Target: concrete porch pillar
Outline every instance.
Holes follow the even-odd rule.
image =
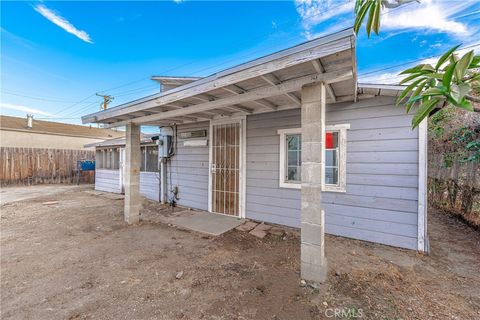
[[[124,216],[124,220],[129,224],[139,223],[141,203],[140,193],[139,189],[140,185],[140,164],[141,160],[140,139],[140,126],[135,124],[130,123],[126,125],[125,166],[125,187]]]
[[[301,176],[302,180],[301,189],[301,277],[306,280],[321,283],[325,282],[327,274],[327,261],[324,254],[324,233],[325,225],[324,214],[321,203],[322,197],[323,171],[324,154],[323,154],[325,139],[325,83],[319,83],[302,87],[301,123],[302,129],[302,153]]]

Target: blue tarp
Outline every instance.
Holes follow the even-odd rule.
[[[78,161],[78,169],[81,171],[94,171],[95,169],[95,161],[93,160],[82,160]]]

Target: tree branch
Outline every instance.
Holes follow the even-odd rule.
[[[473,105],[473,111],[476,112],[480,112],[480,98],[475,96],[470,95],[466,95],[465,98],[470,101],[475,102],[471,105]]]
[[[465,98],[470,101],[478,103],[480,103],[480,98],[475,96],[470,95],[466,95]]]

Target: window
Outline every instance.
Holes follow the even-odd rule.
[[[158,146],[154,145],[152,146],[142,146],[141,149],[141,166],[140,171],[143,172],[159,172],[158,165]]]
[[[338,185],[339,162],[338,164],[339,152],[339,146],[338,142],[339,138],[339,131],[327,131],[325,138],[325,185]]]
[[[106,169],[115,170],[119,169],[119,149],[117,148],[107,148],[103,149],[97,149],[96,152],[96,168],[99,169]]]
[[[301,182],[301,134],[286,134],[285,136],[286,142],[285,140],[287,152],[286,175],[286,182]]]
[[[325,191],[329,191],[346,192],[346,130],[350,128],[348,124],[341,124],[343,125],[326,126],[325,144],[324,173]],[[280,187],[300,189],[301,185],[301,128],[294,128],[292,129],[286,129],[278,130],[280,137]]]

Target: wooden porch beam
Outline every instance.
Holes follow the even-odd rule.
[[[225,91],[235,94],[235,95],[245,93],[245,90],[236,85],[231,85],[229,86],[221,88]]]
[[[121,115],[149,108],[155,100],[161,105],[167,104],[237,83],[259,76],[297,65],[311,60],[316,59],[340,52],[345,50],[352,49],[352,38],[354,34],[350,29],[314,40],[308,42],[240,65],[223,71],[216,74],[167,91],[150,97],[146,97],[105,111],[97,112],[82,117],[83,123],[98,122]]]
[[[262,107],[272,110],[277,110],[278,107],[272,103],[267,100],[263,99],[262,100],[258,100],[252,101],[254,103]]]
[[[164,119],[186,115],[199,112],[203,112],[251,101],[263,99],[273,96],[281,95],[299,90],[306,84],[322,82],[327,83],[333,83],[347,80],[352,78],[353,74],[351,68],[347,68],[320,74],[313,74],[286,81],[281,83],[276,86],[267,86],[254,89],[245,93],[216,100],[175,110],[163,112],[158,114],[136,118],[131,120],[135,123],[140,123]],[[121,121],[109,126],[109,127],[125,125],[127,122]]]
[[[321,59],[316,59],[311,61],[317,73],[325,73],[325,69],[322,64],[320,60]],[[330,84],[327,84],[325,89],[333,102],[336,102],[336,96]]]
[[[273,73],[269,73],[271,74],[266,74],[261,76],[262,79],[268,83],[273,86],[275,86],[281,83],[281,80],[276,77]],[[284,95],[286,96],[293,102],[298,106],[302,105],[301,104],[301,101],[294,95],[290,93],[288,93]]]
[[[239,105],[232,105],[224,108],[232,110],[236,112],[240,111],[241,112],[249,114],[252,114],[254,110],[250,108]]]

